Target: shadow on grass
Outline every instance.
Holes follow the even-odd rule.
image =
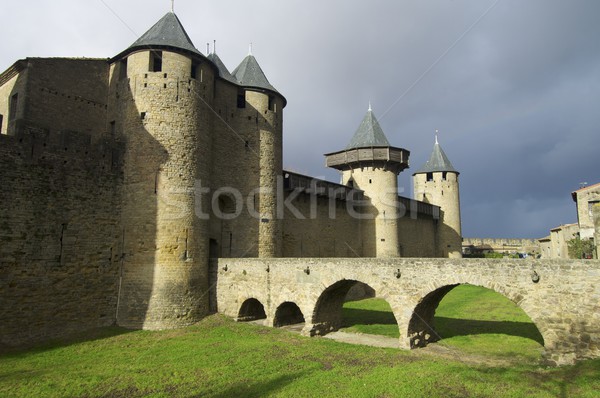
[[[481,334],[502,334],[531,339],[542,345],[544,344],[543,338],[534,323],[525,322],[503,321],[490,321],[463,319],[448,318],[442,317],[435,317],[435,324],[436,330],[442,338],[448,338],[457,336],[461,336]]]
[[[387,324],[395,325],[397,322],[392,312],[384,311],[367,310],[361,309],[343,308],[343,320],[342,327],[349,327],[357,325],[367,325],[376,324],[389,325]]]
[[[442,338],[481,334],[502,334],[526,338],[533,340],[542,345],[544,344],[543,338],[534,323],[523,322],[503,321],[487,321],[464,319],[460,319],[441,317],[434,317],[435,328]],[[397,324],[396,320],[391,312],[359,309],[343,308],[343,327],[351,327],[357,325],[366,325],[379,324],[384,325]]]
[[[134,332],[136,330],[127,329],[115,326],[98,328],[71,334],[60,338],[52,339],[47,341],[18,346],[12,346],[0,345],[0,356],[5,357],[18,357],[27,355],[33,353],[37,353],[81,343],[90,342]]]
[[[311,372],[304,372],[290,373],[267,381],[256,383],[249,382],[248,380],[235,383],[235,384],[215,394],[207,393],[201,393],[197,395],[191,395],[187,398],[211,397],[218,398],[243,397],[261,397],[273,394],[287,385],[306,376]]]

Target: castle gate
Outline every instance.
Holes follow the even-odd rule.
[[[559,260],[486,259],[362,258],[245,258],[241,259],[223,258],[213,263],[216,280],[216,296],[219,312],[235,318],[244,317],[266,318],[266,325],[275,326],[288,323],[281,315],[286,313],[290,320],[305,320],[304,334],[314,336],[337,330],[341,324],[341,311],[346,293],[357,282],[362,282],[375,289],[377,297],[384,298],[390,305],[400,330],[400,346],[407,349],[421,347],[436,340],[436,334],[430,327],[437,306],[446,293],[458,284],[470,284],[484,287],[500,293],[518,305],[532,320],[544,339],[544,359],[551,364],[568,364],[580,359],[600,357],[600,261]],[[248,314],[249,303],[258,309],[256,314]]]

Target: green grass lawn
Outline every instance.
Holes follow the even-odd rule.
[[[128,331],[118,328],[104,329],[82,338],[0,356],[0,397],[256,397],[269,396],[292,397],[496,397],[596,397],[600,386],[600,360],[582,362],[574,366],[546,369],[530,362],[515,366],[473,366],[454,360],[420,355],[415,352],[344,344],[322,338],[309,338],[282,330],[235,322],[216,314],[191,327],[172,331]],[[457,299],[453,312],[445,312],[441,319],[467,319],[457,308],[463,300]],[[447,341],[464,337],[463,331],[456,331]],[[486,332],[478,336],[492,336]]]
[[[489,289],[470,285],[460,285],[449,292],[440,303],[435,315],[434,325],[442,340],[438,343],[467,353],[509,358],[532,362],[539,360],[543,349],[543,338],[528,316],[515,304],[503,296]],[[399,338],[399,331],[395,319],[387,302],[381,299],[368,299],[359,301],[349,302],[344,305],[344,331],[384,335]]]

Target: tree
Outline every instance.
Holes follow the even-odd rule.
[[[568,249],[568,253],[570,258],[579,259],[589,259],[593,258],[594,248],[594,243],[593,239],[585,240],[581,240],[579,236],[575,238],[567,241]]]

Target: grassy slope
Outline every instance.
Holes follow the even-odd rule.
[[[151,332],[145,331],[127,332],[121,329],[105,329],[93,339],[65,344],[58,343],[33,350],[0,356],[0,397],[125,397],[148,396],[158,397],[303,396],[351,397],[422,396],[434,397],[493,396],[519,397],[594,396],[600,387],[600,361],[586,361],[575,366],[555,369],[542,369],[534,365],[524,365],[517,367],[476,367],[442,359],[433,359],[405,351],[342,344],[326,339],[304,337],[281,330],[234,322],[222,316],[211,316],[193,327],[172,331]]]

